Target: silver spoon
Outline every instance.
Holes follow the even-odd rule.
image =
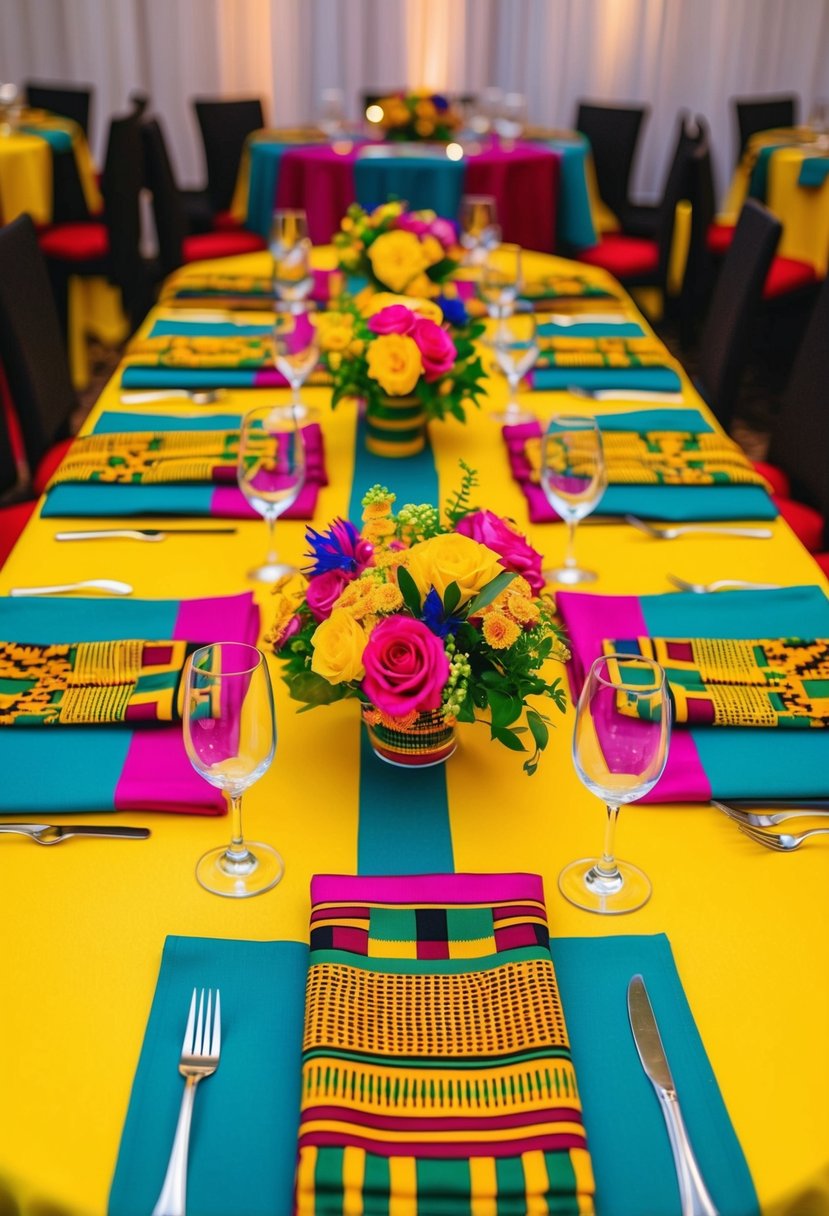
[[[650,537],[662,540],[668,540],[691,534],[735,536],[746,538],[768,539],[773,537],[773,530],[766,528],[738,527],[712,525],[686,525],[667,527],[656,527],[633,515],[626,513],[625,518],[628,523]]]
[[[128,391],[121,393],[120,400],[122,404],[141,404],[174,400],[183,400],[196,405],[205,405],[217,402],[224,396],[224,391],[220,389],[200,390],[172,390]]]
[[[780,585],[729,579],[720,579],[707,584],[690,582],[668,573],[667,579],[680,590],[700,594],[712,593],[721,590],[744,589],[749,590],[765,590],[780,589]]]
[[[76,591],[95,590],[118,596],[127,596],[132,594],[134,589],[130,584],[118,580],[104,579],[92,579],[74,583],[29,587],[19,587],[10,589],[8,594],[13,597],[47,595],[67,593],[71,593]]]

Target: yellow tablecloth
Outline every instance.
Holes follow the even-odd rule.
[[[288,863],[284,883],[261,898],[235,902],[212,897],[197,885],[192,869],[204,849],[225,841],[227,821],[175,815],[130,814],[121,820],[151,826],[152,838],[141,846],[94,840],[49,850],[12,838],[3,839],[2,942],[0,1181],[21,1194],[25,1216],[35,1210],[25,1196],[53,1200],[70,1213],[102,1214],[166,934],[306,940],[312,874],[355,870],[359,723],[355,705],[345,702],[297,716],[274,666],[279,742],[272,770],[246,795],[246,831],[279,847]],[[559,896],[556,878],[565,862],[593,853],[600,843],[604,809],[578,782],[570,757],[572,710],[559,717],[536,777],[523,776],[519,757],[490,743],[486,729],[465,726],[446,773],[457,870],[530,870],[543,874],[552,932],[560,936],[667,932],[691,1006],[766,1212],[829,1211],[829,966],[829,851],[820,844],[784,858],[746,840],[718,811],[702,806],[626,807],[620,824],[619,853],[641,864],[653,881],[653,897],[643,910],[611,921],[578,911]],[[244,590],[246,570],[265,554],[265,524],[240,522],[238,536],[177,538],[150,547],[128,542],[62,546],[52,538],[72,522],[34,519],[0,575],[0,586],[101,576],[128,579],[139,596],[197,596]],[[580,528],[579,557],[600,572],[598,593],[667,592],[669,571],[701,581],[729,577],[797,583],[818,581],[816,567],[783,522],[775,523],[773,540],[760,543],[699,537],[658,544],[623,526],[593,525]],[[522,521],[527,515],[519,488],[508,478],[500,432],[487,411],[507,399],[503,381],[491,383],[491,399],[466,427],[452,422],[431,427],[442,497],[456,484],[460,456],[480,471],[480,503]],[[331,485],[321,492],[315,525],[346,512],[353,465],[354,414],[345,405],[329,414],[327,389],[305,394],[323,413]],[[529,527],[530,540],[552,561],[561,560],[565,530],[559,525]],[[280,523],[276,532],[282,557],[299,563],[305,550],[303,523]],[[562,393],[533,393],[527,402],[540,413],[582,410],[585,403]],[[117,379],[105,390],[98,409],[119,408]],[[237,264],[254,273],[266,271],[266,257],[252,254]],[[526,273],[550,269],[557,260],[531,255]],[[237,392],[226,406],[243,408],[260,393]],[[686,382],[687,402],[702,405]],[[269,595],[260,593],[266,620]]]
[[[49,224],[53,217],[52,168],[52,150],[47,140],[31,132],[14,130],[0,137],[0,222],[8,223],[27,211],[36,224]],[[73,153],[86,204],[91,214],[101,210],[102,201],[88,142],[81,128],[74,121],[49,115],[42,111],[27,111],[22,118],[23,125],[45,124],[65,131],[71,136]]]

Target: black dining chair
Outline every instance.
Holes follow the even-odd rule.
[[[799,97],[792,94],[785,95],[732,98],[737,127],[737,151],[736,162],[740,160],[750,137],[758,132],[779,128],[791,128],[797,124],[799,108]]]
[[[706,130],[701,142],[692,149],[690,169],[691,219],[689,244],[685,268],[676,308],[678,315],[680,344],[686,351],[694,344],[699,323],[706,313],[714,282],[713,262],[707,242],[707,235],[714,217],[716,208],[711,148]]]
[[[4,564],[35,508],[36,502],[31,492],[21,482],[18,458],[11,432],[12,421],[18,430],[17,421],[11,417],[12,406],[0,363],[0,567]]]
[[[250,134],[263,128],[265,123],[261,100],[257,98],[227,100],[219,99],[197,98],[192,102],[201,135],[207,171],[207,194],[217,227],[226,227],[245,142]]]
[[[267,245],[258,235],[242,229],[190,234],[188,227],[187,217],[180,192],[175,179],[162,126],[157,118],[147,119],[141,126],[147,186],[152,194],[152,204],[159,249],[159,261],[162,274],[166,276],[183,264],[194,261],[232,256],[264,249]]]
[[[91,102],[94,90],[92,86],[85,85],[81,86],[64,84],[59,82],[28,81],[25,85],[26,100],[31,107],[48,110],[54,114],[74,120],[88,137]]]
[[[671,181],[671,175],[678,160],[684,156],[689,146],[696,147],[700,140],[708,136],[707,124],[700,118],[692,119],[687,111],[680,111],[676,121],[673,142],[659,202],[652,204],[637,204],[629,203],[617,213],[623,232],[628,235],[656,239],[659,231],[662,203]]]
[[[649,113],[648,106],[618,106],[579,101],[574,127],[588,138],[591,146],[600,197],[617,216],[626,208],[629,202],[629,186],[633,163],[643,122]]]
[[[700,338],[697,386],[721,425],[727,430],[731,422],[749,349],[752,323],[761,301],[764,283],[782,232],[781,224],[765,206],[750,198],[744,205],[739,217],[734,236],[716,284]]]

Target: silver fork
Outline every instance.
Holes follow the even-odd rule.
[[[212,990],[207,990],[207,1007],[204,1011],[205,989],[200,990],[196,1015],[197,990],[194,988],[179,1063],[179,1072],[186,1079],[175,1136],[163,1186],[153,1212],[153,1216],[185,1216],[187,1168],[190,1131],[196,1086],[203,1078],[213,1074],[218,1067],[221,1045],[220,991],[216,989],[214,1006]]]
[[[814,828],[797,835],[771,832],[734,819],[739,830],[756,842],[774,851],[781,852],[790,852],[796,850],[810,837],[821,835],[829,835],[829,828]]]
[[[712,593],[721,590],[765,590],[780,589],[780,584],[761,583],[734,579],[720,579],[707,584],[690,582],[672,574],[668,574],[667,578],[675,586],[681,590],[698,594]]]
[[[694,524],[669,527],[654,526],[631,514],[625,514],[626,522],[652,538],[664,540],[668,540],[691,534],[723,535],[747,538],[768,539],[774,535],[770,528]]]
[[[712,804],[736,822],[759,828],[767,828],[777,826],[789,820],[796,819],[825,818],[829,817],[829,809],[818,807],[810,807],[806,802],[802,807],[768,813],[746,811],[712,799]]]

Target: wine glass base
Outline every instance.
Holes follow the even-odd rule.
[[[276,849],[269,845],[259,842],[246,842],[247,857],[235,864],[226,847],[212,849],[201,857],[196,866],[196,877],[201,886],[213,894],[231,898],[248,898],[270,890],[280,882],[285,872],[284,860]]]
[[[296,405],[275,406],[270,415],[274,420],[289,421],[295,419],[299,425],[320,419],[320,412],[317,408],[300,403]]]
[[[615,882],[606,880],[597,870],[598,858],[578,860],[568,865],[559,875],[558,883],[561,893],[569,902],[583,910],[606,915],[620,915],[640,909],[649,899],[653,890],[650,881],[642,871],[630,863],[622,861],[616,861],[619,877]]]
[[[537,415],[526,409],[521,407],[517,407],[513,409],[507,408],[503,410],[491,412],[489,416],[490,419],[502,425],[518,425],[536,421]]]
[[[543,571],[543,576],[547,582],[570,586],[597,581],[598,576],[596,572],[578,567],[562,567]]]
[[[277,563],[266,563],[249,571],[247,575],[248,579],[256,582],[273,583],[286,576],[297,573],[296,568],[288,564],[276,562]]]

